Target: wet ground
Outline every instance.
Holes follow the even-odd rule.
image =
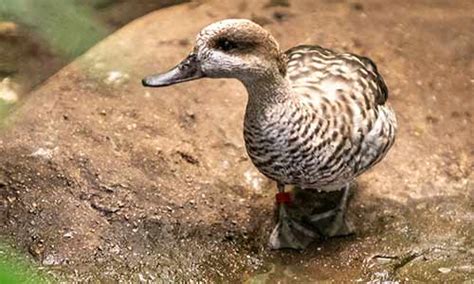
[[[245,1],[189,3],[157,11],[127,25],[50,78],[26,98],[9,121],[0,139],[0,223],[3,238],[60,278],[88,281],[132,280],[137,281],[179,280],[226,281],[256,283],[277,281],[284,282],[344,281],[459,282],[474,280],[474,215],[472,119],[474,74],[473,5],[471,1],[363,1],[302,1],[251,2]],[[244,17],[254,19],[272,32],[285,49],[297,44],[311,43],[370,56],[377,64],[390,89],[389,100],[397,111],[400,127],[397,143],[384,161],[359,179],[351,202],[349,217],[358,229],[354,236],[318,241],[304,252],[268,250],[267,240],[274,223],[274,184],[257,173],[246,156],[241,132],[242,119],[246,98],[245,90],[238,82],[227,80],[204,80],[158,90],[145,89],[139,84],[143,75],[167,69],[191,51],[194,35],[206,24],[226,17]]]

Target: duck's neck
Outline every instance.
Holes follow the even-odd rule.
[[[248,93],[248,100],[247,111],[257,112],[274,106],[288,102],[290,98],[290,88],[288,80],[278,73],[272,73],[254,79],[243,81]]]

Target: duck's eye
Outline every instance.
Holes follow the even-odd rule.
[[[225,51],[229,51],[233,49],[237,48],[237,47],[236,43],[227,39],[220,39],[217,44],[217,47],[222,50]]]

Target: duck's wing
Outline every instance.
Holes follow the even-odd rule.
[[[368,58],[349,53],[337,53],[331,50],[314,45],[301,45],[291,48],[285,52],[287,59],[287,78],[291,81],[294,88],[301,88],[308,87],[318,92],[331,96],[333,92],[347,92],[357,91],[365,96],[364,100],[368,100],[368,102],[382,105],[386,102],[388,95],[388,89],[374,62]]]
[[[298,97],[298,102],[302,104],[302,108],[312,117],[314,128],[318,128],[318,138],[313,142],[320,146],[325,141],[331,147],[324,147],[324,153],[318,154],[325,167],[343,169],[342,164],[350,168],[353,175],[358,175],[380,161],[394,142],[396,127],[396,118],[391,108],[386,103],[388,92],[383,79],[378,72],[375,64],[368,58],[348,53],[339,53],[317,46],[298,46],[287,51],[287,77],[291,84],[293,94]],[[339,163],[339,167],[334,166]]]

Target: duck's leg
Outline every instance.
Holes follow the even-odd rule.
[[[342,197],[339,203],[336,208],[330,210],[325,212],[316,214],[308,217],[307,221],[318,230],[318,232],[321,236],[326,237],[344,236],[352,234],[354,231],[353,225],[346,220],[345,215],[347,207],[349,197],[350,193],[350,185],[348,184],[342,188]]]
[[[273,230],[269,242],[271,249],[279,249],[286,248],[297,249],[297,250],[306,248],[318,235],[295,220],[290,217],[287,211],[287,206],[290,201],[290,195],[284,191],[284,184],[278,183],[278,192],[276,196],[279,217],[277,225]]]

